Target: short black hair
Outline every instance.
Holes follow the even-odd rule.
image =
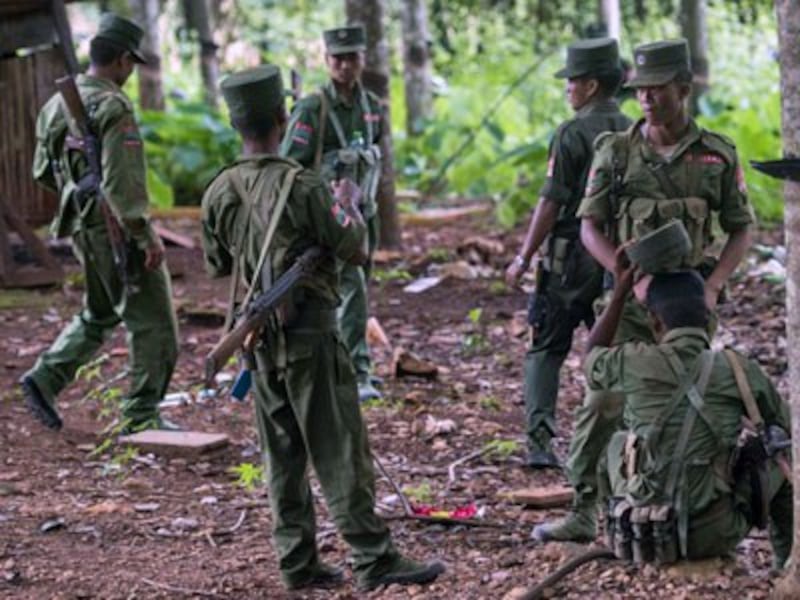
[[[661,320],[668,329],[672,329],[680,327],[693,327],[706,328],[709,320],[708,310],[705,303],[705,293],[704,282],[701,276],[694,270],[688,270],[666,273],[654,274],[647,290],[646,304],[649,310]]]
[[[273,128],[277,127],[280,113],[282,107],[277,107],[269,111],[261,111],[257,114],[251,114],[240,117],[235,117],[231,119],[231,124],[245,139],[261,139],[269,135]]]
[[[90,48],[89,53],[91,63],[98,66],[107,66],[129,51],[121,46],[104,38],[95,37],[90,42]]]
[[[592,77],[597,80],[600,90],[600,95],[606,98],[611,98],[618,92],[623,80],[623,71],[620,69],[616,69],[612,71],[602,72]]]

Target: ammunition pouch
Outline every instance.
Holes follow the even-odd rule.
[[[381,151],[379,145],[372,145],[366,148],[357,148],[351,147],[328,151],[323,155],[321,169],[321,176],[326,181],[343,178],[349,178],[357,184],[362,191],[361,210],[362,214],[367,220],[377,214],[377,190],[381,173]]]
[[[633,535],[630,518],[632,507],[628,501],[622,498],[613,497],[609,499],[605,522],[605,528],[608,547],[613,551],[618,559],[626,561],[631,561],[633,557],[632,545]]]
[[[606,516],[606,530],[607,544],[619,559],[639,564],[652,563],[659,565],[671,564],[677,561],[679,556],[679,544],[676,512],[672,506],[663,504],[656,504],[634,507],[624,498],[614,497],[609,500]]]

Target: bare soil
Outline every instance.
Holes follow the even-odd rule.
[[[127,454],[117,446],[102,451],[103,429],[114,419],[127,353],[121,327],[106,344],[94,374],[87,371],[58,398],[65,426],[61,433],[48,432],[28,417],[15,382],[80,307],[81,291],[75,275],[63,289],[0,293],[0,381],[4,391],[0,405],[0,598],[302,598],[509,598],[542,578],[585,547],[572,544],[537,545],[528,538],[532,525],[563,512],[529,510],[503,499],[502,491],[566,481],[560,471],[530,471],[522,467],[525,453],[521,399],[525,333],[513,323],[526,304],[525,295],[502,286],[502,267],[515,254],[523,232],[504,233],[480,219],[405,231],[403,257],[376,266],[376,281],[372,285],[372,308],[394,347],[400,346],[442,367],[437,381],[392,378],[390,348],[374,347],[377,373],[385,378],[385,399],[363,407],[372,446],[393,477],[414,500],[447,509],[475,503],[485,520],[503,524],[503,528],[446,527],[402,520],[389,522],[399,548],[416,559],[441,558],[449,571],[430,586],[392,587],[361,595],[347,570],[347,582],[337,590],[289,595],[281,587],[271,544],[268,499],[262,485],[248,491],[239,484],[231,468],[259,461],[251,402],[237,403],[225,397],[205,399],[199,395],[202,359],[218,337],[218,321],[227,297],[227,281],[209,281],[203,273],[201,251],[170,249],[169,260],[184,275],[174,279],[175,303],[181,317],[181,354],[170,392],[188,392],[190,403],[164,411],[170,418],[193,430],[227,433],[232,443],[226,450],[198,460]],[[608,562],[586,564],[550,590],[550,597],[581,598],[766,598],[771,589],[770,552],[764,531],[754,531],[731,560],[690,571],[662,571]],[[784,288],[744,273],[731,287],[731,301],[722,307],[720,339],[756,358],[785,387]],[[472,280],[449,278],[421,295],[402,292],[406,272],[420,272],[425,262],[454,260],[459,243],[474,234],[504,243],[504,251],[477,262],[483,276]],[[558,453],[565,458],[583,382],[578,360],[586,333],[581,331],[564,369],[558,416]],[[318,506],[318,541],[324,561],[346,564],[347,553],[320,499]],[[504,445],[511,454],[487,454],[459,466],[454,482],[449,482],[448,465],[494,440],[518,442]],[[378,476],[377,497],[382,514],[401,515],[402,509],[388,483]],[[168,223],[183,233],[192,233],[195,223]],[[780,232],[762,233],[763,243],[778,242]]]

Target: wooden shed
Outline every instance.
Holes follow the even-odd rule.
[[[36,227],[50,222],[57,208],[57,197],[36,185],[31,176],[31,166],[35,145],[35,120],[39,109],[56,90],[54,80],[66,74],[66,61],[58,42],[53,13],[56,3],[46,0],[4,0],[0,5],[0,108],[0,207],[5,215],[0,220],[0,284],[7,287],[19,285],[42,285],[60,279],[60,268],[28,226]],[[15,269],[11,256],[9,230],[14,230],[37,258],[43,268],[34,272],[29,269]]]

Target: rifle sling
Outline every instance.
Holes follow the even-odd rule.
[[[253,272],[252,280],[247,283],[247,291],[241,305],[246,307],[255,292],[257,278],[263,267],[277,227],[296,177],[303,167],[294,167],[287,172],[281,185],[275,205],[272,211],[256,267]],[[239,280],[240,261],[244,261],[243,248],[251,220],[250,215],[254,207],[255,203],[246,189],[244,182],[237,168],[233,168],[231,172],[231,182],[240,198],[248,204],[248,214],[244,234],[235,249],[240,256],[234,256],[234,261],[228,312],[226,319],[226,324],[229,328],[233,321],[233,314],[235,310],[236,296]]]
[[[742,365],[735,352],[727,348],[724,353],[733,372],[741,398],[749,417],[758,432],[764,424],[763,418],[759,410]]]

